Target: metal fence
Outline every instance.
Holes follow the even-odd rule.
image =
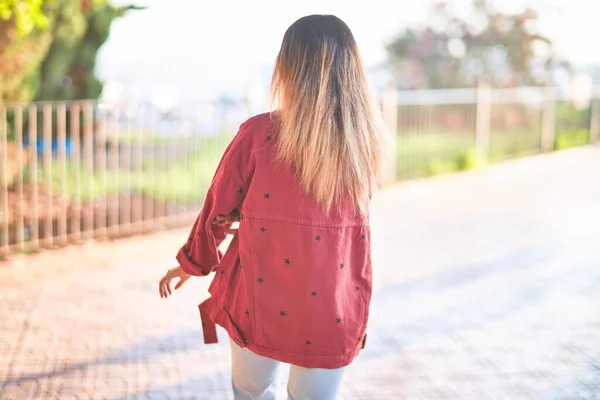
[[[598,90],[594,90],[586,97],[555,88],[528,87],[513,89],[493,89],[481,84],[480,88],[436,91],[410,91],[397,93],[393,90],[384,98],[383,109],[387,124],[392,132],[396,132],[397,148],[394,159],[393,180],[424,176],[473,168],[477,166],[544,151],[550,151],[599,141],[598,122],[599,115]]]
[[[89,101],[0,106],[0,255],[34,251],[88,240],[124,236],[189,224],[197,214],[220,157],[240,123],[251,114],[248,105],[243,101],[226,104],[192,104],[163,112],[148,104],[130,104],[112,105]],[[388,182],[470,168],[493,161],[598,141],[598,102],[593,95],[590,103],[575,105],[568,95],[553,88],[524,88],[509,90],[492,90],[482,85],[479,89],[397,92],[392,89],[382,94],[381,102],[384,118],[391,132],[395,132],[396,144],[390,163]]]

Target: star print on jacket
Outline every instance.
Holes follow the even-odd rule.
[[[292,166],[284,167],[276,159],[277,139],[276,114],[267,113],[251,118],[243,124],[223,155],[206,196],[203,207],[192,229],[190,240],[178,251],[177,260],[187,273],[198,276],[206,276],[217,270],[222,272],[213,277],[209,290],[211,296],[199,306],[205,343],[217,343],[215,324],[222,326],[236,343],[257,354],[308,368],[338,368],[349,364],[364,346],[371,291],[371,263],[368,219],[358,214],[347,200],[333,206],[329,215],[304,191]],[[216,215],[229,215],[234,210],[240,210],[239,228],[224,254],[219,249],[230,227],[211,224]]]

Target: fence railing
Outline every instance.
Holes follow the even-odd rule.
[[[595,88],[587,98],[555,88],[528,87],[513,89],[493,89],[481,84],[479,88],[435,91],[413,91],[397,92],[392,89],[383,96],[383,109],[388,129],[396,133],[397,147],[394,157],[395,168],[392,180],[424,176],[472,168],[476,166],[544,151],[549,151],[599,142],[599,90]]]
[[[164,112],[148,104],[109,105],[91,101],[77,101],[15,105],[0,105],[0,255],[65,245],[91,239],[110,238],[188,224],[196,216],[221,155],[240,123],[249,116],[248,105],[242,101],[226,105],[194,104]],[[389,129],[395,133],[396,143],[391,161],[389,181],[467,169],[485,163],[537,152],[596,142],[599,138],[598,101],[595,95],[590,103],[576,106],[566,95],[553,88],[523,88],[511,90],[492,90],[483,86],[472,90],[397,92],[391,88],[382,97],[383,116]]]

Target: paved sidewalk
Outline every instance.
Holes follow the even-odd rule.
[[[373,229],[375,286],[366,348],[346,373],[340,399],[600,399],[600,148],[586,148],[523,159],[475,172],[406,183],[379,193],[374,201]],[[170,300],[160,300],[156,283],[166,268],[172,266],[177,246],[188,236],[185,230],[61,250],[0,264],[0,399],[231,399],[227,339],[220,331],[221,345],[203,345],[196,304],[206,297],[207,280],[194,279]]]

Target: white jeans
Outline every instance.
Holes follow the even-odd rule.
[[[281,362],[258,355],[231,342],[232,366],[232,381],[235,400],[275,400],[276,392],[275,382]],[[335,399],[340,386],[344,368],[334,369],[325,369],[307,368],[291,365],[287,388],[288,400],[331,400]]]

